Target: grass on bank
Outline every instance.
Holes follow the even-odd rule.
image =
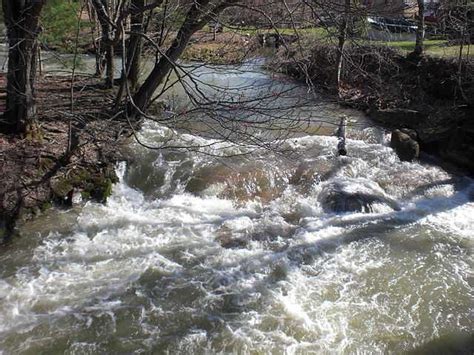
[[[452,45],[448,46],[448,42],[445,40],[425,40],[424,43],[425,53],[432,56],[445,57],[459,57],[460,45]],[[412,52],[415,46],[415,41],[405,41],[383,42],[374,42],[369,43],[376,44],[380,44],[395,48],[407,53]],[[469,56],[469,58],[474,58],[474,49],[469,49],[469,52],[467,46],[464,46],[463,51],[463,57]]]
[[[328,43],[337,43],[337,29],[332,27],[327,28],[317,27],[297,29],[298,35],[309,42],[312,40]],[[425,39],[425,50],[427,55],[442,57],[459,57],[460,45],[448,45],[448,40],[435,40]],[[355,41],[362,44],[383,45],[393,48],[398,49],[403,52],[408,53],[414,50],[415,45],[415,41],[370,41],[356,38]],[[259,34],[271,33],[275,33],[275,29],[250,28],[240,28],[236,29],[230,28],[225,28],[223,32],[230,32],[242,35],[255,36]],[[296,31],[292,28],[279,28],[278,33],[285,35],[294,35]],[[474,49],[469,51],[467,46],[463,47],[463,57],[474,58]],[[204,31],[212,32],[211,27],[207,26]]]

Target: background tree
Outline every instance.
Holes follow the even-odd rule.
[[[106,74],[105,85],[110,88],[113,86],[115,68],[114,65],[114,58],[115,34],[117,29],[113,21],[113,20],[117,15],[108,0],[90,0],[95,10],[101,30],[101,38],[99,44],[99,57],[105,61]],[[125,3],[121,2],[118,9],[122,10]]]
[[[339,93],[341,89],[341,79],[343,67],[344,51],[344,47],[345,49],[348,27],[350,21],[351,11],[351,0],[344,0],[344,9],[340,19],[338,41],[337,67],[337,85]]]
[[[424,20],[425,7],[424,0],[417,0],[418,11],[416,37],[415,48],[412,54],[416,57],[419,57],[423,55],[424,48],[425,26],[425,18]]]

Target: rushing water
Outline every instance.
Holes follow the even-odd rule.
[[[375,129],[366,126],[362,118],[353,112],[343,111],[359,123],[349,130],[348,157],[336,157],[336,137],[303,135],[280,142],[284,155],[252,146],[221,142],[214,138],[175,132],[157,123],[147,122],[140,135],[143,143],[196,146],[199,152],[168,149],[148,150],[135,143],[128,148],[132,163],[117,166],[120,180],[106,205],[91,203],[71,211],[53,210],[21,228],[22,235],[0,251],[0,354],[75,353],[285,353],[398,353],[410,350],[430,340],[472,334],[472,237],[474,229],[474,183],[469,178],[453,176],[437,167],[424,164],[400,162],[392,150],[384,145]],[[335,105],[315,105],[312,114],[338,122],[341,113]],[[235,83],[240,74],[226,72],[222,78]],[[356,208],[361,200],[371,202],[367,210]],[[275,80],[260,71],[257,77],[268,82]]]

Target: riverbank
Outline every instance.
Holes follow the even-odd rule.
[[[202,30],[196,33],[192,38],[187,48],[183,54],[182,59],[188,61],[195,61],[218,65],[224,64],[228,65],[241,63],[247,59],[257,56],[261,53],[261,49],[258,43],[257,38],[234,32],[216,33],[215,35],[209,31]]]
[[[337,50],[334,46],[314,45],[303,53],[291,50],[280,51],[271,62],[272,69],[285,73],[299,80],[309,82],[336,97],[345,105],[365,111],[375,123],[389,129],[408,128],[417,131],[421,151],[438,156],[445,162],[460,168],[470,174],[474,174],[474,123],[471,119],[474,115],[474,60],[464,60],[460,68],[458,60],[425,56],[418,61],[413,60],[398,51],[385,47],[363,46],[352,46],[347,49],[344,65],[343,81],[340,92],[337,92],[336,67]]]
[[[71,77],[41,77],[38,82],[37,101],[39,126],[30,135],[23,137],[0,134],[0,242],[8,240],[13,232],[17,220],[24,220],[40,214],[53,206],[71,206],[73,202],[92,200],[104,202],[111,193],[112,186],[117,180],[113,164],[121,158],[119,151],[127,130],[127,124],[116,120],[111,121],[103,107],[111,107],[114,97],[112,92],[101,88],[99,79],[87,76],[77,77],[71,91]]]

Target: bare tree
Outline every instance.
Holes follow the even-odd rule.
[[[425,24],[424,15],[425,10],[424,12],[425,7],[424,0],[417,0],[418,11],[417,22],[416,39],[414,51],[412,53],[413,56],[418,57],[422,56],[424,51]]]

